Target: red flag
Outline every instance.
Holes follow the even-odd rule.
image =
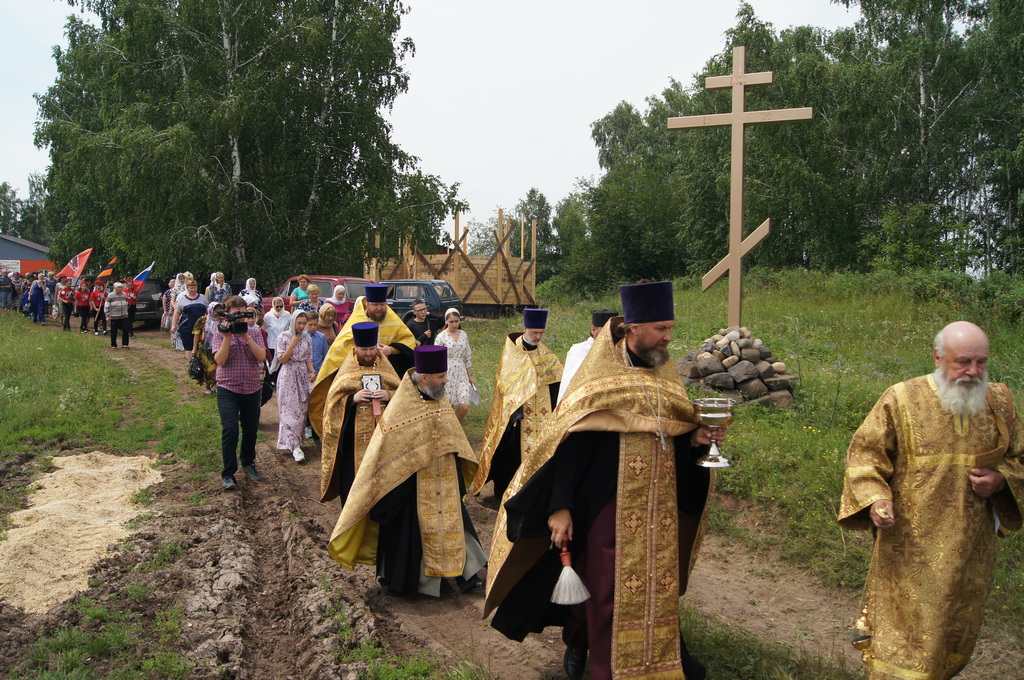
[[[61,277],[67,276],[70,277],[80,277],[94,248],[89,248],[72,258],[69,262],[56,276]]]
[[[100,272],[97,276],[98,279],[102,279],[113,275],[113,266],[117,261],[117,256],[115,256],[108,264],[107,268]]]

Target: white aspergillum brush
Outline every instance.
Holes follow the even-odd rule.
[[[568,548],[568,538],[563,538],[561,545],[561,560],[563,567],[552,594],[551,602],[558,604],[569,605],[578,604],[583,602],[591,596],[582,580],[572,567],[572,555]]]

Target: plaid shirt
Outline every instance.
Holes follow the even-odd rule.
[[[240,336],[231,335],[229,356],[225,366],[218,365],[216,371],[216,378],[217,386],[238,394],[251,394],[262,389],[262,378],[261,363],[253,355],[245,339]],[[258,346],[267,349],[266,343],[258,327],[253,327],[248,329],[248,334]],[[211,345],[214,355],[219,350],[225,337],[223,333],[217,332],[213,337]]]

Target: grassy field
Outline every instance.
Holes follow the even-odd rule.
[[[868,535],[840,531],[836,522],[845,451],[854,430],[886,387],[898,381],[932,371],[931,341],[936,331],[951,320],[965,318],[987,329],[991,342],[990,380],[1009,383],[1021,407],[1024,394],[1024,349],[1019,341],[1021,325],[1010,308],[989,303],[960,283],[948,286],[942,277],[753,272],[747,278],[744,323],[799,375],[796,411],[779,412],[756,406],[741,408],[724,447],[734,466],[718,475],[718,492],[731,500],[715,506],[713,529],[762,548],[772,548],[793,563],[811,569],[824,583],[847,589],[860,588],[867,570]],[[211,401],[179,402],[173,377],[162,369],[135,375],[109,361],[104,342],[51,327],[37,328],[18,315],[0,316],[0,408],[6,426],[0,429],[0,470],[11,470],[17,461],[33,461],[34,475],[47,469],[49,458],[63,450],[96,447],[123,452],[149,450],[189,461],[199,473],[216,470],[219,426]],[[727,645],[753,666],[743,677],[806,677],[809,660],[797,658],[785,650],[767,650],[760,643],[693,612],[684,612],[683,625],[691,634]],[[726,323],[726,286],[720,285],[703,295],[696,280],[676,281],[676,331],[671,353],[680,357]],[[471,442],[478,447],[482,440],[497,362],[506,334],[522,327],[518,316],[492,320],[466,319],[482,403],[464,421]],[[1024,637],[1024,540],[1019,532],[1001,543],[995,584],[988,611],[1000,624]],[[586,336],[591,308],[619,307],[616,291],[604,297],[579,301],[549,300],[550,316],[545,341],[559,356]],[[0,484],[0,519],[21,505],[33,478],[23,473]],[[816,677],[847,677],[818,668]],[[722,667],[722,678],[738,671]]]

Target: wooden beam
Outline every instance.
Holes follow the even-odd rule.
[[[520,294],[516,285],[515,277],[512,272],[508,260],[503,253],[501,256],[501,261],[507,274],[509,276],[511,288],[516,300],[516,305],[521,305],[522,303]]]
[[[476,281],[467,292],[465,296],[464,301],[468,300],[473,291],[478,284],[482,285],[485,290],[497,304],[502,304],[501,300],[487,284],[482,273],[476,269],[467,253],[460,248],[459,253],[467,265],[476,277]],[[491,265],[489,261],[487,266]]]
[[[483,279],[483,276],[494,262],[505,242],[504,240],[500,240],[497,244],[495,251],[488,260],[482,270],[483,273],[477,272],[470,262],[470,265],[477,277],[477,281],[475,281],[466,293],[467,300],[478,285],[482,283],[487,289],[486,283]],[[504,303],[501,295],[496,295],[488,289],[492,296],[498,304]],[[469,264],[468,256],[464,254],[464,258]],[[504,239],[508,239],[508,234],[506,234]],[[500,285],[499,288],[499,294],[501,293]],[[500,284],[500,275],[498,280]]]

